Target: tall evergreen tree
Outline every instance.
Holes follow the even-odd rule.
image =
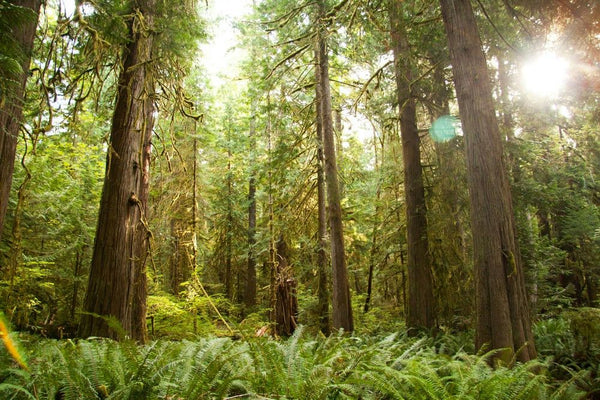
[[[1,1],[0,6],[3,14],[0,18],[0,28],[3,32],[2,43],[0,49],[4,53],[16,52],[16,54],[0,54],[3,63],[18,64],[6,69],[2,64],[1,72],[12,72],[6,76],[2,76],[2,85],[0,89],[0,240],[7,210],[10,190],[13,176],[18,133],[21,125],[24,96],[35,35],[42,0],[13,0],[7,2]],[[17,15],[24,15],[25,19],[13,28],[9,28],[17,19]],[[10,44],[14,44],[16,48],[12,49],[8,48]]]
[[[125,333],[135,340],[142,342],[146,341],[146,279],[145,266],[149,233],[146,221],[146,205],[148,196],[151,138],[154,121],[154,81],[151,70],[154,35],[153,23],[156,4],[155,0],[135,0],[132,5],[132,16],[128,26],[129,41],[124,51],[116,103],[112,123],[104,184],[89,280],[84,305],[85,312],[80,323],[79,335],[83,337],[92,336],[118,337],[118,332],[113,329],[106,318],[114,318],[119,322]]]
[[[318,238],[317,245],[318,302],[319,327],[322,333],[326,335],[330,334],[329,303],[329,295],[327,274],[328,260],[326,251],[327,241],[327,212],[325,188],[323,147],[323,128],[321,115],[322,111],[322,90],[317,88],[315,102],[317,119],[316,124],[317,150],[317,209],[318,215],[317,234]],[[315,74],[316,82],[320,82],[321,76],[320,62],[315,62]],[[317,43],[315,54],[315,60],[319,60],[320,45]]]
[[[515,237],[515,228],[511,193],[504,161],[501,136],[495,113],[486,61],[470,0],[440,0],[449,46],[454,78],[466,145],[468,180],[470,195],[476,289],[476,349],[486,346],[499,350],[496,357],[508,363],[515,356],[521,361],[528,361],[536,356],[519,249]]]
[[[248,251],[247,259],[246,280],[244,295],[244,302],[247,308],[253,308],[256,304],[257,287],[256,260],[256,253],[255,249],[256,241],[256,221],[257,217],[256,196],[256,181],[255,166],[256,160],[252,158],[250,176],[248,180]],[[251,117],[249,132],[249,141],[250,143],[249,150],[251,154],[256,146],[256,116],[254,112]]]
[[[319,49],[319,56],[317,61],[319,65],[319,78],[317,83],[318,97],[320,101],[320,110],[319,116],[321,124],[323,143],[325,182],[326,180],[331,248],[333,298],[332,305],[332,321],[334,330],[342,328],[350,333],[354,329],[344,244],[341,203],[336,156],[334,132],[333,127],[329,70],[326,22],[325,2],[321,0],[317,1],[319,13],[317,38]]]
[[[411,50],[408,40],[407,31],[403,17],[401,1],[391,0],[388,2],[391,33],[391,42],[393,49],[398,102],[400,110],[400,125],[404,171],[404,180],[406,207],[407,239],[408,298],[407,319],[407,328],[433,328],[436,323],[436,316],[433,291],[433,282],[428,242],[426,207],[421,160],[420,138],[417,123],[416,101],[412,92],[411,84],[414,79]]]

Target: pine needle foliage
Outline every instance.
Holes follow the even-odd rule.
[[[29,350],[30,373],[21,369],[5,354],[0,354],[0,397],[14,400],[27,399],[222,399],[233,398],[256,399],[493,399],[579,399],[588,389],[581,386],[585,374],[573,372],[572,377],[564,382],[551,381],[546,373],[549,366],[539,361],[507,367],[490,368],[491,353],[474,355],[459,351],[454,354],[440,352],[441,345],[431,338],[411,338],[401,334],[366,338],[341,334],[328,337],[309,337],[301,327],[290,339],[249,338],[244,340],[212,337],[181,341],[157,341],[145,346],[102,339],[67,341],[32,340],[23,347]]]

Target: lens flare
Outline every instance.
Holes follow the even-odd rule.
[[[529,61],[522,67],[521,75],[524,89],[531,94],[541,98],[546,98],[550,99],[558,97],[564,87],[568,77],[569,69],[569,61],[553,52],[545,51]]]

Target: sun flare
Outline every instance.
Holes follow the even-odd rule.
[[[525,63],[522,69],[522,83],[527,92],[541,98],[554,98],[559,95],[565,84],[568,76],[569,68],[569,64],[567,60],[553,52],[546,51],[539,54]]]

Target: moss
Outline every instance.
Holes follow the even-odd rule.
[[[570,310],[565,312],[565,317],[569,320],[571,330],[575,339],[575,347],[576,354],[580,355],[589,354],[594,348],[598,348],[600,344],[600,309],[589,307],[583,307]]]

